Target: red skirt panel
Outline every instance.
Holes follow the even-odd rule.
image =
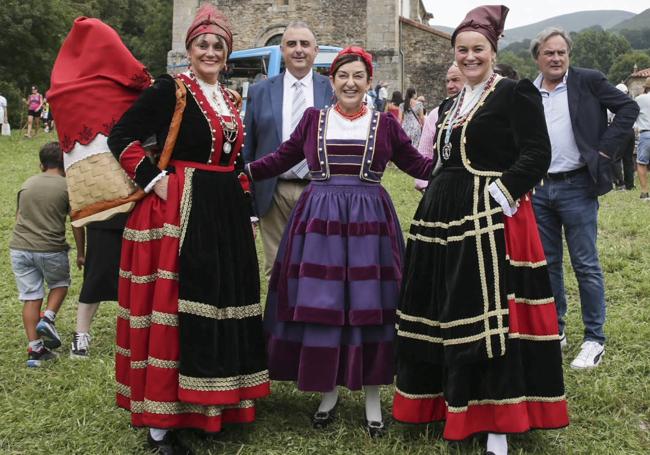
[[[569,424],[566,398],[564,393],[561,356],[556,311],[547,275],[545,271],[546,264],[530,200],[524,196],[514,217],[504,217],[506,260],[508,265],[507,282],[509,325],[506,344],[505,355],[480,362],[443,365],[418,358],[398,358],[398,372],[393,414],[396,420],[409,423],[422,423],[445,420],[444,439],[461,440],[480,432],[519,433],[534,429],[560,428]]]
[[[220,391],[184,390],[179,383],[179,243],[188,219],[183,219],[181,207],[183,199],[191,189],[191,182],[185,182],[185,175],[182,168],[177,168],[177,173],[169,175],[168,200],[164,201],[152,193],[139,202],[127,222],[122,249],[119,284],[119,311],[117,323],[116,368],[117,392],[117,405],[131,412],[132,425],[160,428],[196,428],[211,432],[220,431],[222,423],[254,421],[255,415],[254,399],[268,395],[270,388],[265,372],[261,372],[254,378],[238,378]]]

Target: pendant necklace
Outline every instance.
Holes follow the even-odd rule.
[[[447,122],[444,140],[444,144],[441,152],[442,158],[446,161],[451,157],[452,147],[451,138],[452,130],[457,127],[463,125],[468,119],[470,114],[473,110],[471,106],[464,115],[459,115],[466,93],[466,87],[464,87],[456,99],[453,105],[449,116]],[[468,102],[468,104],[475,106],[482,97],[485,92],[492,86],[496,78],[496,73],[493,73],[487,80],[477,96],[474,92],[471,98]]]
[[[235,116],[235,108],[231,101],[229,96],[221,84],[217,80],[216,87],[210,86],[205,82],[198,79],[194,73],[190,71],[190,75],[198,84],[204,92],[208,91],[211,92],[211,97],[216,106],[225,107],[228,112],[228,116],[230,120],[226,121],[216,108],[212,107],[215,115],[218,120],[222,130],[224,142],[222,148],[224,154],[229,155],[232,151],[233,147],[238,135],[238,127]],[[203,82],[206,86],[205,90],[199,82]],[[208,163],[212,163],[212,155],[211,153]],[[217,92],[222,96],[218,96]]]
[[[216,115],[220,123],[222,129],[224,141],[222,149],[225,154],[227,155],[231,153],[233,145],[237,138],[238,129],[234,114],[234,107],[230,105],[228,95],[224,91],[223,87],[219,83],[217,90],[219,89],[230,115],[229,116],[230,120],[226,121],[220,113],[215,110]],[[218,105],[222,103],[218,96],[216,90],[211,93],[213,99]]]

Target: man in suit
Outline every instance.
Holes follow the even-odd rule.
[[[244,121],[246,130],[244,149],[244,158],[246,162],[253,161],[275,151],[282,142],[288,139],[307,107],[325,107],[331,103],[332,89],[328,78],[317,73],[312,70],[314,60],[318,52],[318,48],[314,34],[304,22],[297,21],[289,23],[282,37],[281,48],[286,70],[279,75],[251,86],[248,92],[247,108]],[[256,210],[260,220],[260,227],[265,253],[265,274],[269,277],[283,232],[286,226],[290,213],[308,182],[308,169],[305,160],[277,178],[254,183],[254,194]]]
[[[639,110],[635,102],[609,83],[603,74],[594,70],[570,67],[571,40],[567,32],[556,28],[543,30],[531,43],[531,52],[541,73],[534,82],[542,96],[549,135],[552,147],[552,159],[547,175],[535,189],[533,201],[540,234],[548,264],[548,269],[557,309],[561,344],[566,347],[565,320],[567,305],[563,278],[562,259],[563,250],[562,235],[563,229],[571,261],[578,282],[584,329],[584,339],[580,352],[571,364],[571,368],[582,369],[598,366],[604,353],[605,298],[603,273],[599,261],[596,241],[597,231],[598,197],[612,190],[611,161],[625,136],[625,132],[632,127]],[[607,126],[607,108],[615,114],[614,122]]]

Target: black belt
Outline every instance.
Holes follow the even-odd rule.
[[[287,182],[299,184],[305,184],[305,185],[311,182],[311,180],[307,179],[287,179],[279,178],[278,180],[282,181],[283,182]]]
[[[571,177],[575,176],[588,170],[587,166],[577,169],[569,171],[554,173],[547,173],[546,178],[550,180],[565,180]]]
[[[640,130],[639,133],[643,133],[650,132],[650,130],[646,129],[647,130]]]

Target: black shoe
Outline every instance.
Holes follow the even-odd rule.
[[[335,420],[338,401],[331,410],[327,411],[317,411],[312,417],[312,424],[313,428],[318,429],[323,429],[330,425]]]
[[[163,455],[193,455],[192,451],[182,443],[173,431],[168,431],[161,441],[157,441],[152,438],[150,433],[148,430],[147,441],[152,453],[155,453]]]
[[[383,421],[366,421],[366,429],[369,435],[372,439],[383,437],[385,433],[385,426]]]

